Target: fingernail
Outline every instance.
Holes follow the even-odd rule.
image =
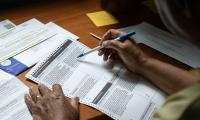
[[[102,43],[102,46],[105,47],[106,46],[108,42],[106,41]]]
[[[74,100],[78,102],[79,101],[79,97],[73,97]]]
[[[30,87],[29,92],[30,94],[34,92],[33,91]]]
[[[29,96],[28,98],[28,94],[26,94],[24,95],[25,99],[26,100],[30,101]]]
[[[43,84],[39,84],[39,86],[45,86]]]
[[[43,84],[39,84],[38,88],[41,88],[42,86],[42,88],[46,86]]]
[[[98,55],[102,55],[102,51],[100,51],[99,50]]]

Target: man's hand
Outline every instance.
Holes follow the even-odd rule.
[[[64,96],[64,94],[60,85],[53,85],[53,86],[52,90],[48,89],[47,87],[43,85],[39,85],[38,89],[35,90],[31,88],[29,94],[26,94],[25,97],[25,101],[29,109],[32,114],[33,118],[33,120],[79,120],[79,99],[76,97],[71,99]]]
[[[140,67],[144,64],[148,57],[143,53],[143,52],[136,44],[132,39],[124,41],[123,43],[115,40],[112,39],[114,39],[124,34],[126,34],[125,33],[115,30],[111,29],[113,30],[109,30],[107,33],[106,32],[102,38],[102,40],[100,43],[101,46],[102,44],[105,48],[100,50],[99,53],[100,57],[101,55],[105,55],[103,57],[104,60],[110,62],[108,63],[112,63],[118,58],[120,58],[128,69],[133,72],[138,72],[140,71]]]

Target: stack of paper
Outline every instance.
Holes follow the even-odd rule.
[[[24,101],[24,94],[27,93],[28,93],[28,87],[25,86],[20,80],[13,76],[1,70],[0,71],[0,99],[0,119],[3,120],[32,120],[32,117]]]
[[[80,38],[75,35],[60,27],[54,23],[51,22],[45,25],[39,21],[35,19],[31,19],[31,20],[25,22],[17,26],[10,21],[8,20],[2,21],[0,24],[0,42],[1,40],[0,49],[0,69],[1,69],[13,75],[17,75],[35,64],[43,57],[53,50],[64,41],[66,41],[66,39],[78,40]]]
[[[75,35],[60,27],[54,23],[50,22],[46,25],[35,19],[30,20],[25,22],[17,26],[9,20],[5,20],[0,23],[0,99],[0,119],[7,120],[32,120],[32,117],[24,101],[24,94],[28,92],[28,87],[21,83],[19,79],[12,75],[17,75],[32,66],[38,62],[53,51],[58,47],[64,42],[65,42],[69,39],[75,41],[76,41],[80,38]]]
[[[80,97],[80,102],[95,108],[105,113],[114,119],[121,120],[149,120],[157,109],[162,105],[165,100],[166,95],[147,80],[141,76],[127,71],[124,66],[120,63],[113,67],[107,66],[100,56],[98,56],[97,51],[77,60],[77,56],[85,51],[90,50],[91,49],[77,41],[78,37],[51,22],[45,25],[37,20],[33,19],[16,26],[8,20],[2,21],[0,24],[0,70],[0,96],[0,118],[6,120],[32,120],[31,116],[24,102],[23,96],[27,91],[27,87],[20,82],[17,78],[7,73],[10,73],[16,75],[31,66],[37,63],[37,65],[25,76],[28,78],[37,83],[41,83],[51,88],[53,84],[60,84],[63,88],[65,95],[70,97],[72,96],[76,96]],[[144,23],[137,26],[125,28],[122,30],[127,31],[133,30],[137,33],[134,37],[137,42],[141,42],[153,47],[185,63],[194,67],[198,66],[199,57],[195,57],[193,53],[199,53],[199,48],[198,48],[187,42],[181,40],[148,24]],[[177,43],[173,39],[180,41],[182,41]]]

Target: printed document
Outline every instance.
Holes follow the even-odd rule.
[[[62,42],[68,38],[75,40],[78,40],[79,38],[79,37],[62,28],[54,23],[51,22],[45,25],[49,30],[51,30],[57,34],[52,37],[51,37],[43,42],[38,44],[15,56],[4,61],[0,63],[0,69],[1,69],[11,74],[16,76],[22,72],[26,70],[30,67],[37,63],[41,58],[46,56],[47,55],[53,50],[59,46]],[[36,21],[34,22],[26,22],[26,24],[38,24],[38,22]]]
[[[20,80],[13,76],[0,70],[0,99],[0,119],[3,120],[32,120],[32,117],[24,101],[24,94],[27,93],[28,93],[28,89],[24,84],[20,82]]]
[[[165,94],[155,87],[142,77],[133,73],[129,73],[120,63],[112,67],[107,65],[97,54],[97,52],[92,53],[80,59],[77,59],[77,56],[85,51],[91,50],[79,42],[70,40],[69,41],[65,42],[51,54],[46,58],[41,61],[25,76],[35,82],[44,84],[50,87],[56,83],[61,85],[63,89],[66,96],[76,96],[80,97],[80,102],[95,108],[103,112],[108,115],[114,119],[121,120],[150,120],[153,114],[160,106],[165,100]]]
[[[68,38],[69,39],[75,40],[75,41],[79,39],[77,36],[65,30],[54,23],[52,22],[49,23],[45,25],[47,28],[55,33],[56,33],[56,35],[37,45],[25,51],[20,54],[15,56],[14,58],[24,64],[28,67],[30,67],[37,63],[41,58],[46,56],[55,49],[63,42]]]
[[[3,31],[8,30],[16,26],[16,25],[9,20],[3,20],[5,21],[1,21],[0,24],[0,35],[2,31],[3,32],[5,32]]]
[[[141,23],[141,24],[124,28],[120,29],[121,30],[126,32],[135,31],[136,33],[137,34],[132,37],[137,43],[142,43],[159,51],[181,62],[185,64],[195,68],[200,67],[200,47],[198,47],[191,43],[178,37],[167,32],[157,28],[145,22]]]
[[[44,25],[35,19],[33,19],[20,25],[5,31],[0,34],[0,43],[1,41],[0,48],[0,62],[2,62],[9,58],[14,56],[38,44],[55,35],[56,34],[52,31],[51,31]],[[38,24],[30,24],[30,22],[34,22]],[[7,35],[8,34],[10,35]]]

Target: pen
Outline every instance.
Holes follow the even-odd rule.
[[[126,34],[118,37],[115,39],[113,39],[121,42],[124,42],[126,40],[131,36],[137,33],[133,32],[130,32]],[[105,47],[101,46],[98,46],[92,49],[87,52],[81,54],[76,58],[79,58],[87,55],[88,54],[89,54],[97,50],[99,50]]]
[[[92,33],[90,33],[90,35],[99,40],[103,39],[102,38]]]

